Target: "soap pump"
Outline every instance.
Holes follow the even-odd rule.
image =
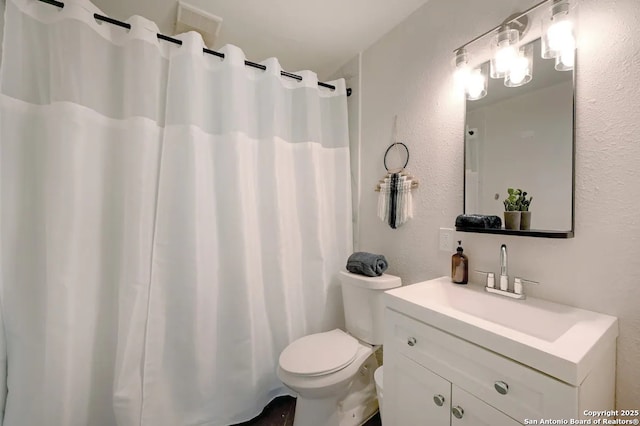
[[[452,270],[451,274],[452,282],[458,284],[467,284],[468,280],[468,260],[467,256],[463,254],[463,249],[461,245],[461,240],[459,240],[457,250],[456,248],[456,253],[452,255]]]

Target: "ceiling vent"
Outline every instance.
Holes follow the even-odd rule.
[[[219,34],[223,19],[215,15],[203,11],[185,2],[179,1],[177,17],[175,28],[175,33],[178,34],[190,31],[195,31],[202,35],[205,45],[212,49]]]

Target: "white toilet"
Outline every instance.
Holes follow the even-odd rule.
[[[378,407],[373,376],[378,364],[374,353],[383,343],[384,325],[383,321],[384,307],[382,296],[384,291],[401,285],[401,278],[390,275],[383,275],[379,277],[368,277],[341,271],[340,275],[347,332],[337,329],[327,332],[308,335],[293,342],[284,349],[279,358],[278,376],[283,383],[298,394],[295,413],[294,426],[359,426],[375,414]]]

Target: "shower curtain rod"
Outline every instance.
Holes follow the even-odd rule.
[[[94,13],[94,19],[127,29],[131,30],[131,24],[117,20],[109,17]],[[178,39],[158,33],[157,34],[157,38],[163,40],[179,45],[182,45],[182,41]],[[265,71],[267,66],[246,60],[244,62],[245,66],[256,68]],[[225,54],[207,48],[203,48],[203,52],[223,59],[225,58]],[[304,80],[302,76],[284,71],[280,71],[281,76],[288,77],[300,81]],[[56,0],[38,0],[41,2],[55,6],[60,8],[64,8],[64,3]],[[335,86],[324,82],[318,82],[318,86],[319,86],[335,90]],[[346,88],[347,96],[351,96],[351,88]]]

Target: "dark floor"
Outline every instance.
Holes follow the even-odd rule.
[[[234,426],[292,426],[293,424],[296,398],[288,396],[283,396],[275,399],[268,405],[258,417],[250,421],[239,424]],[[379,414],[377,414],[367,422],[364,426],[381,426]]]

